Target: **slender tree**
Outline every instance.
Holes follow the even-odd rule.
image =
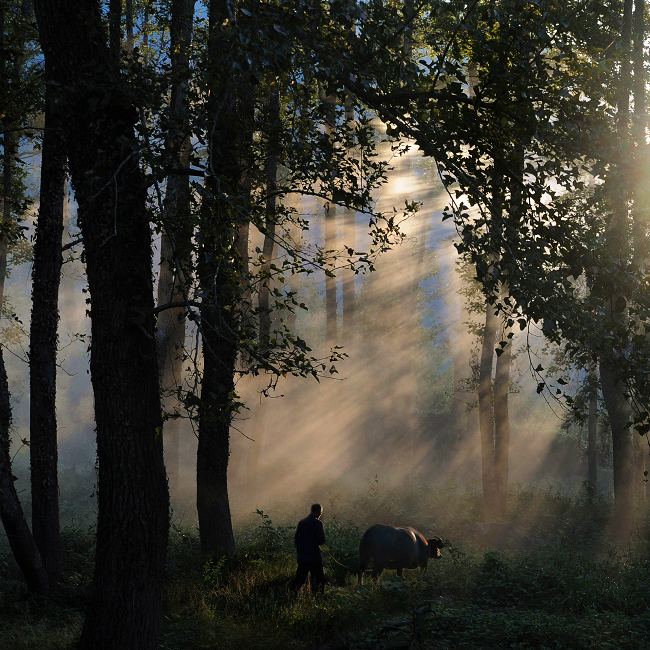
[[[62,98],[56,85],[48,83],[45,94],[45,123],[41,161],[40,198],[33,263],[32,308],[30,327],[30,450],[32,497],[32,530],[51,582],[61,581],[63,556],[60,534],[58,493],[56,395],[56,373],[58,313],[58,295],[61,271],[65,166],[66,161],[63,134]]]
[[[188,168],[191,151],[188,98],[190,51],[193,28],[194,0],[173,0],[171,7],[170,36],[171,92],[167,133],[166,160],[171,170],[168,176],[162,217],[161,256],[158,287],[158,305],[175,304],[179,306],[163,310],[157,320],[158,363],[165,410],[170,413],[176,405],[175,394],[182,381],[185,336],[186,308],[181,305],[187,300],[192,272],[192,249],[193,223],[191,211],[191,192],[188,174],[182,172]],[[172,488],[176,485],[179,469],[180,426],[178,420],[172,419],[165,424],[165,461]]]
[[[588,372],[588,407],[587,426],[588,430],[587,449],[587,458],[588,470],[587,475],[588,487],[591,495],[597,495],[598,486],[598,424],[599,420],[598,413],[598,378],[596,369],[592,366]]]
[[[479,402],[479,423],[481,446],[482,483],[485,515],[489,516],[493,514],[496,507],[494,457],[494,397],[492,376],[494,364],[494,352],[498,328],[498,318],[494,311],[494,307],[488,304],[485,313],[485,323],[482,335],[479,374],[478,394]]]
[[[620,41],[620,71],[617,95],[617,123],[616,130],[621,156],[616,162],[615,170],[609,181],[609,191],[611,210],[606,236],[608,253],[613,261],[625,266],[631,248],[628,235],[630,187],[626,172],[631,143],[630,138],[631,46],[633,4],[632,0],[625,0]],[[630,531],[633,499],[633,462],[632,413],[621,363],[618,357],[623,351],[612,350],[602,355],[599,368],[602,391],[612,429],[615,506],[615,521],[618,532],[624,537]],[[606,304],[608,321],[614,329],[622,324],[627,314],[625,297],[619,293],[618,284],[614,281],[609,289]]]
[[[259,336],[260,346],[263,350],[269,346],[271,329],[271,268],[274,250],[277,215],[276,211],[277,207],[277,179],[279,159],[280,101],[280,81],[276,79],[270,88],[268,104],[268,150],[266,156],[266,184],[265,227],[260,274],[262,279],[258,297],[259,315]]]
[[[109,49],[112,62],[115,67],[119,69],[122,43],[122,32],[121,28],[122,14],[122,4],[121,0],[109,0],[109,12],[108,16],[109,30]]]
[[[67,117],[64,134],[84,245],[91,302],[91,377],[94,392],[98,464],[98,522],[93,595],[82,632],[80,648],[91,650],[114,648],[146,650],[158,647],[162,613],[162,585],[168,527],[168,498],[162,448],[161,415],[154,332],[153,287],[151,277],[151,239],[144,178],[138,163],[138,144],[135,133],[137,115],[134,100],[111,61],[98,0],[71,1],[37,0],[35,6],[41,44],[46,58],[46,82],[60,86]]]
[[[509,464],[510,430],[509,405],[510,376],[512,361],[512,341],[506,337],[510,329],[506,327],[497,358],[496,363],[494,382],[494,472],[496,504],[496,513],[501,516],[505,515],[508,482]]]
[[[10,88],[15,88],[19,86],[24,45],[23,24],[15,26],[13,43],[9,38],[10,17],[7,11],[7,3],[0,2],[0,97],[5,108],[1,118],[3,153],[2,164],[2,186],[0,194],[0,217],[2,221],[0,240],[0,310],[3,306],[9,241],[15,230],[14,215],[16,211],[15,198],[15,170],[18,147],[18,126],[20,122],[17,109],[12,111],[8,107],[14,108],[9,92]],[[49,581],[37,546],[27,523],[15,486],[11,460],[11,439],[10,435],[11,415],[10,395],[5,366],[3,349],[0,345],[0,516],[13,554],[30,590],[39,593],[45,593],[49,587]],[[27,20],[30,10],[29,3],[23,1],[20,19]],[[9,53],[12,48],[20,54],[10,59]]]
[[[333,271],[328,269],[325,276],[325,304],[326,326],[326,339],[329,344],[333,344],[337,339],[338,332],[337,317],[338,308],[337,303],[337,278]],[[336,136],[336,105],[337,101],[336,88],[334,82],[329,82],[327,87],[322,96],[322,103],[325,116],[325,133],[333,147]],[[336,204],[329,202],[325,205],[324,228],[324,247],[330,257],[333,251],[338,250],[338,242],[336,220]]]

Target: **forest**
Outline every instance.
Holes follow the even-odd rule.
[[[0,648],[8,650],[302,649],[643,648],[650,646],[650,233],[649,11],[642,0],[0,0]],[[312,560],[301,557],[301,529],[321,525]],[[311,578],[301,587],[300,568],[311,567]],[[314,571],[324,566],[324,589]]]

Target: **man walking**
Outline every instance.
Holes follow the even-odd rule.
[[[312,592],[324,593],[325,580],[322,557],[319,546],[325,544],[325,536],[322,522],[320,520],[323,510],[321,504],[313,504],[309,515],[298,523],[295,535],[295,542],[298,565],[293,587],[296,592],[305,584],[308,575],[310,575]]]

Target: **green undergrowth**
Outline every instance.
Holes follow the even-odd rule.
[[[519,491],[510,501],[511,520],[497,524],[476,524],[473,500],[461,494],[453,505],[439,495],[446,507],[434,513],[439,524],[435,531],[449,541],[441,559],[430,562],[428,572],[408,571],[402,579],[387,571],[378,584],[367,577],[361,587],[357,583],[358,542],[366,524],[377,516],[378,502],[367,503],[357,511],[330,513],[325,522],[328,544],[324,554],[329,584],[324,596],[291,593],[290,584],[295,565],[292,541],[294,525],[277,525],[262,511],[238,530],[236,558],[206,560],[201,557],[196,530],[171,529],[162,646],[166,650],[201,649],[313,649],[477,648],[646,648],[650,637],[650,561],[645,537],[638,532],[631,547],[616,545],[606,533],[607,505],[531,491]],[[0,566],[0,649],[72,649],[80,631],[92,573],[92,529],[66,529],[66,581],[60,592],[46,601],[28,597],[6,553]],[[427,509],[413,513],[406,519],[426,529]],[[385,511],[399,510],[386,496]]]

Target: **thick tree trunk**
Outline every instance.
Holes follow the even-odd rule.
[[[48,84],[46,88],[45,127],[43,140],[40,191],[40,205],[36,231],[33,268],[32,309],[30,328],[30,447],[32,502],[32,531],[52,584],[61,580],[63,572],[63,554],[60,536],[58,490],[56,396],[56,373],[58,313],[58,297],[62,259],[61,247],[62,243],[65,172],[65,147],[63,137],[63,117],[61,113],[61,98],[56,87]]]
[[[191,193],[189,178],[186,174],[170,172],[168,176],[163,211],[163,229],[161,237],[161,256],[157,299],[159,305],[183,303],[187,298],[191,274],[191,256],[193,227],[190,209]],[[189,49],[192,42],[194,0],[174,0],[171,7],[170,38],[171,84],[171,96],[167,137],[167,161],[172,169],[187,169],[191,150],[188,120]],[[162,311],[157,320],[158,365],[165,412],[173,412],[177,405],[176,390],[182,383],[185,334],[185,308],[181,307]],[[165,424],[164,433],[165,461],[172,491],[177,486],[179,470],[179,456],[181,428],[180,420],[170,419]]]
[[[202,383],[197,458],[197,506],[201,546],[203,553],[209,556],[232,555],[235,551],[228,492],[228,464],[230,451],[229,436],[232,413],[232,394],[234,390],[234,370],[238,347],[233,339],[236,326],[230,314],[216,301],[227,296],[220,292],[204,295],[201,321],[203,341],[204,366]],[[211,272],[204,268],[201,277],[212,276],[216,284],[223,279],[217,277],[213,268]]]
[[[495,482],[496,514],[501,517],[505,515],[506,507],[509,465],[509,445],[510,437],[509,400],[510,376],[512,360],[512,341],[505,336],[509,330],[504,331],[504,340],[506,344],[501,353],[497,358],[494,383],[495,463]]]
[[[231,8],[227,0],[210,3],[208,49],[208,78],[209,90],[207,123],[211,125],[208,153],[207,193],[203,200],[200,224],[199,279],[202,292],[201,325],[204,364],[201,390],[197,460],[197,505],[202,553],[211,556],[232,555],[235,549],[228,495],[229,434],[234,404],[234,372],[239,346],[238,342],[241,292],[240,227],[243,223],[239,210],[247,204],[242,183],[242,148],[245,137],[239,123],[241,116],[235,92],[236,79],[230,74],[229,53],[225,51],[222,37],[231,24],[227,19]]]
[[[482,481],[485,516],[490,517],[495,513],[496,501],[495,471],[494,420],[494,399],[492,375],[494,354],[498,321],[493,305],[486,302],[486,318],[483,332],[479,370],[479,385],[478,389],[479,405],[479,421],[481,445],[482,473]]]
[[[37,0],[35,5],[41,41],[47,64],[47,83],[60,84],[66,112],[65,134],[72,180],[79,208],[78,217],[83,236],[92,313],[91,374],[95,403],[98,463],[98,517],[94,592],[81,636],[81,649],[153,650],[158,647],[162,615],[162,587],[168,526],[168,498],[161,441],[161,414],[154,333],[151,240],[144,179],[137,160],[138,143],[135,136],[136,110],[110,61],[98,0]]]

